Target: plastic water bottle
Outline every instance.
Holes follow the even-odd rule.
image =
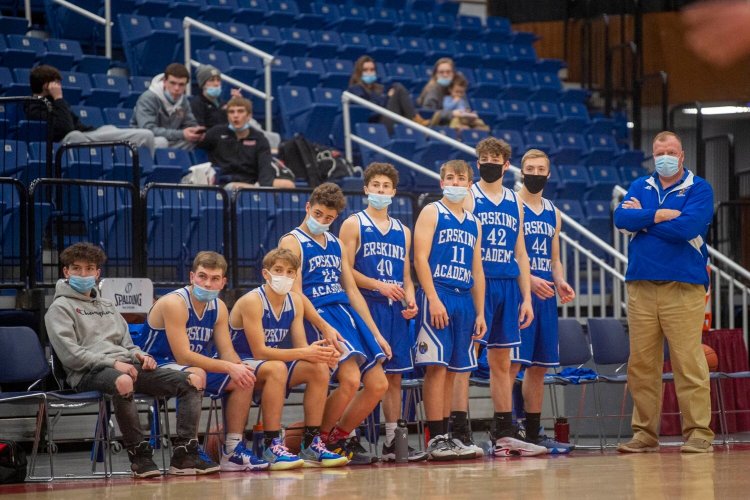
[[[252,452],[256,457],[260,457],[263,452],[264,444],[264,430],[262,424],[258,424],[253,426],[252,439]]]
[[[394,445],[395,443],[395,463],[407,463],[409,454],[408,447],[408,433],[407,422],[403,419],[399,419],[397,422],[397,426],[395,430]]]
[[[555,441],[562,443],[569,443],[569,424],[566,417],[558,417],[555,422],[554,427]]]

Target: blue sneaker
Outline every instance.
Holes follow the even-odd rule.
[[[270,446],[265,449],[262,456],[263,460],[269,463],[269,470],[286,470],[299,468],[304,466],[304,460],[293,454],[284,446],[279,438],[274,438]]]
[[[304,460],[304,467],[320,467],[327,468],[345,466],[348,462],[348,458],[332,452],[328,450],[318,436],[315,436],[309,447],[305,448],[300,452],[299,457]]]
[[[259,470],[268,469],[269,463],[262,459],[257,457],[249,450],[245,446],[244,442],[240,442],[232,453],[227,454],[224,446],[222,446],[222,454],[220,462],[221,471],[230,472],[236,471]]]
[[[535,444],[547,448],[549,454],[556,455],[563,454],[567,454],[571,452],[575,447],[574,445],[568,443],[564,443],[558,442],[553,439],[546,436],[542,434],[538,438],[534,443]]]

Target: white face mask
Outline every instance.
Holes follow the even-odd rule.
[[[280,295],[286,295],[292,288],[294,282],[294,278],[290,278],[285,276],[279,275],[274,275],[269,273],[270,276],[270,280],[268,280],[268,284],[274,292]]]

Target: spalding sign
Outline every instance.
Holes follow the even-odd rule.
[[[153,303],[153,285],[150,279],[144,278],[107,278],[101,281],[100,290],[102,298],[112,301],[117,309],[121,313],[147,313]]]

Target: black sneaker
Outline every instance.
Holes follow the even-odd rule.
[[[128,456],[131,463],[131,470],[135,478],[146,478],[160,476],[161,472],[158,467],[154,462],[152,458],[153,454],[153,450],[148,441],[143,441],[137,445],[137,446],[127,450]]]
[[[377,462],[378,460],[377,456],[370,456],[365,449],[359,442],[359,438],[355,436],[348,439],[342,439],[326,446],[329,450],[342,456],[348,457],[349,465],[370,465]]]
[[[396,461],[395,441],[392,441],[390,445],[383,444],[381,456],[381,460],[385,462]],[[415,462],[427,460],[428,456],[426,452],[417,450],[409,446],[408,449],[408,462]]]
[[[192,439],[187,445],[188,453],[194,456],[195,460],[195,469],[199,475],[214,473],[220,471],[220,465],[213,461],[198,443],[197,439]]]
[[[175,446],[170,461],[170,466],[169,473],[176,475],[197,475],[199,472],[199,461],[200,459],[197,452],[197,441],[191,440],[190,442],[182,445]],[[196,446],[191,446],[194,442]]]

